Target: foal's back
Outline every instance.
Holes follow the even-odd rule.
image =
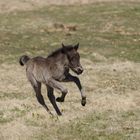
[[[30,75],[33,75],[35,79],[39,82],[41,82],[46,83],[49,78],[53,78],[57,80],[61,80],[60,81],[65,78],[64,74],[66,70],[65,65],[69,64],[68,63],[68,59],[67,61],[66,56],[60,53],[58,54],[60,55],[57,55],[45,58],[38,56],[40,57],[35,57],[29,60],[26,65],[27,67],[27,77],[30,77]]]

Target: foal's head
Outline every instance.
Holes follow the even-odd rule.
[[[66,54],[69,61],[69,65],[70,69],[76,73],[77,74],[81,74],[83,71],[83,69],[80,63],[80,56],[77,50],[78,50],[79,46],[79,42],[77,45],[71,46],[73,45],[67,46],[66,46],[62,43],[63,50],[65,54]]]

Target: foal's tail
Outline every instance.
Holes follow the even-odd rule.
[[[26,61],[30,60],[30,57],[26,55],[24,55],[20,57],[19,62],[21,66],[23,66],[28,62]]]

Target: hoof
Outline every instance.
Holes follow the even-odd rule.
[[[55,101],[60,102],[64,102],[64,99],[60,97],[59,97],[55,99],[57,100]]]
[[[86,97],[83,97],[81,101],[81,105],[84,106],[86,105]]]

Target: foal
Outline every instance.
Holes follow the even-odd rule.
[[[47,95],[54,108],[58,115],[62,115],[55,101],[60,102],[64,102],[65,97],[67,93],[68,92],[66,88],[62,86],[60,82],[73,82],[76,84],[80,91],[82,100],[81,99],[81,103],[84,107],[86,103],[86,97],[84,93],[83,92],[81,84],[79,78],[75,76],[72,76],[69,72],[70,69],[79,75],[83,72],[83,69],[80,63],[80,56],[78,52],[77,51],[79,47],[79,42],[77,45],[73,46],[72,45],[66,46],[62,43],[62,47],[52,53],[46,58],[40,57],[40,56],[32,58],[29,57],[25,55],[21,56],[19,62],[22,66],[26,64],[26,73],[27,77],[31,84],[36,94],[37,99],[40,104],[51,114],[51,113],[44,101],[44,99],[41,93],[41,83],[45,84],[47,88]],[[55,99],[55,97],[53,93],[54,89],[56,89],[60,90],[62,94],[61,97],[59,97]]]

